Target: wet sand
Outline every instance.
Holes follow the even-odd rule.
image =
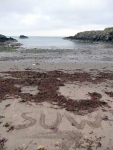
[[[24,59],[26,60],[22,59],[24,60],[18,60],[14,61],[8,60],[10,61],[0,61],[0,72],[7,71],[14,71],[12,70],[17,71],[33,70],[36,71],[44,71],[59,70],[71,72],[78,71],[88,71],[89,73],[90,69],[93,69],[103,71],[108,70],[113,71],[113,63],[109,62],[105,62],[101,63],[97,62],[93,63],[95,62],[85,62],[85,63],[83,62],[79,63],[67,62],[63,62],[57,63],[59,62],[54,62],[54,59],[53,62],[50,62],[32,59]]]
[[[88,93],[99,93],[102,97],[98,97],[93,96],[93,102],[97,100],[106,102],[108,104],[97,107],[90,112],[84,112],[80,113],[76,113],[79,107],[73,111],[66,110],[66,106],[61,108],[56,102],[37,102],[33,99],[26,101],[26,99],[22,99],[22,97],[16,93],[8,93],[5,97],[1,99],[0,108],[0,139],[6,138],[8,140],[4,143],[4,147],[9,150],[25,150],[38,149],[39,146],[42,145],[48,150],[58,150],[56,149],[65,150],[97,150],[112,150],[113,148],[113,103],[112,99],[113,77],[113,64],[108,63],[102,64],[94,63],[96,64],[87,63],[83,64],[77,63],[45,63],[40,61],[32,60],[24,60],[20,61],[0,61],[0,77],[1,81],[5,79],[19,78],[24,79],[24,76],[13,76],[9,71],[13,72],[17,71],[19,72],[23,71],[28,72],[36,72],[47,73],[55,70],[64,72],[68,74],[76,72],[77,73],[82,73],[86,72],[90,75],[91,79],[78,79],[79,77],[74,81],[70,81],[64,76],[65,81],[63,86],[59,85],[57,91],[59,95],[62,95],[68,99],[72,99],[74,101],[86,100],[90,100],[92,96]],[[27,85],[27,80],[24,86],[21,84],[15,84],[15,86],[21,89],[20,93],[24,94],[28,93],[34,96],[39,93],[38,85]],[[9,123],[9,127],[4,127],[5,123]],[[8,132],[7,132],[10,127],[14,128]],[[31,75],[31,78],[36,78]],[[63,80],[63,76],[61,79],[57,80]],[[43,81],[46,77],[42,78]],[[56,77],[52,78],[56,80]],[[104,93],[108,91],[108,94]],[[0,147],[1,150],[4,148]],[[6,86],[9,84],[7,82]],[[101,78],[98,76],[101,75]],[[46,86],[45,89],[46,92]]]

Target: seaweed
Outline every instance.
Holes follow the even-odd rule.
[[[65,83],[74,82],[78,81],[81,82],[91,82],[96,84],[98,80],[98,82],[102,82],[102,80],[100,80],[104,75],[104,79],[108,78],[108,76],[111,80],[113,76],[113,74],[108,74],[100,73],[95,80],[92,80],[92,78],[90,74],[86,72],[76,72],[72,74],[61,72],[63,71],[59,71],[55,70],[56,71],[49,71],[45,73],[30,71],[23,71],[17,72],[19,71],[5,72],[12,76],[12,78],[5,78],[1,77],[0,80],[0,100],[4,100],[7,99],[7,95],[15,97],[19,97],[23,100],[28,101],[35,101],[36,103],[43,102],[48,102],[52,104],[54,101],[60,108],[64,108],[68,111],[72,111],[78,114],[82,114],[80,113],[84,111],[84,113],[92,112],[97,108],[103,106],[107,106],[107,103],[103,101],[99,100],[102,98],[102,95],[98,93],[94,92],[95,93],[89,93],[91,99],[83,99],[79,100],[77,99],[73,100],[65,97],[65,96],[58,94],[59,86],[64,86]],[[35,95],[34,95],[27,93],[23,93],[21,92],[21,88],[23,86],[38,86],[38,88],[39,92]],[[19,84],[21,87],[17,87],[14,85]]]

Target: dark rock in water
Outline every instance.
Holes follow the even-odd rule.
[[[17,40],[13,38],[9,37],[11,38],[7,38],[6,36],[0,34],[0,42],[12,41],[17,42]]]
[[[94,31],[96,30],[91,31],[87,31],[81,32],[78,33],[74,36],[65,37],[64,39],[75,40],[79,40],[87,42],[108,42],[113,43],[113,27],[109,28],[105,28],[104,30],[100,30]]]
[[[26,36],[22,35],[21,34],[19,38],[29,38]]]

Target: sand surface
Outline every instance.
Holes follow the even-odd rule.
[[[95,111],[81,115],[66,110],[65,108],[61,109],[58,105],[54,105],[48,102],[36,103],[32,101],[23,101],[19,96],[15,97],[14,95],[8,95],[1,101],[0,106],[0,139],[6,138],[8,140],[0,148],[2,150],[5,148],[8,150],[37,150],[40,145],[44,146],[46,150],[97,150],[113,150],[113,98],[106,94],[105,92],[113,92],[113,80],[107,79],[100,83],[84,82],[77,81],[65,83],[65,86],[59,86],[58,93],[74,100],[90,99],[89,93],[97,92],[103,96],[99,100],[103,100],[108,103],[108,107],[99,107],[95,109]],[[100,72],[113,73],[113,64],[91,64],[67,63],[69,64],[64,63],[60,64],[56,63],[49,63],[39,62],[35,60],[24,61],[6,61],[0,62],[0,78],[14,78],[8,74],[2,72],[9,71],[30,71],[45,72],[53,70],[58,70],[69,73],[76,72],[82,72],[86,71],[91,74],[93,80],[95,79]],[[21,88],[21,93],[29,93],[33,95],[37,94],[39,91],[38,86],[26,86],[14,85]],[[7,131],[12,125],[14,130]],[[5,123],[9,123],[9,127],[4,127]],[[22,76],[19,78],[23,78]]]
[[[45,61],[45,62],[40,60],[34,59],[30,59],[26,60],[28,59],[23,60],[25,59],[17,61],[16,60],[14,61],[0,61],[0,70],[1,72],[6,71],[16,71],[14,70],[19,71],[31,70],[40,71],[45,71],[56,70],[69,71],[67,72],[79,71],[83,70],[84,71],[90,71],[90,69],[94,69],[101,70],[101,71],[108,70],[113,71],[113,64],[110,62],[109,61],[104,63],[105,62],[101,63],[97,62],[98,63],[94,62],[96,63],[90,62],[91,63],[87,62],[83,63],[84,62],[80,63],[70,63],[72,62],[59,63],[52,61],[54,62],[49,62]]]

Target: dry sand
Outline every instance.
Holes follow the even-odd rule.
[[[34,150],[38,148],[38,146],[42,145],[48,150],[97,150],[113,150],[113,98],[108,96],[105,91],[111,92],[113,87],[113,80],[106,80],[107,81],[97,84],[90,83],[86,82],[79,83],[81,82],[66,83],[64,87],[59,87],[59,94],[60,94],[73,99],[89,99],[88,92],[97,92],[103,95],[101,99],[108,103],[112,107],[108,108],[108,107],[104,108],[100,107],[93,112],[83,115],[77,115],[64,109],[59,109],[59,107],[45,102],[36,104],[33,102],[20,102],[21,100],[20,98],[8,97],[0,103],[0,116],[4,116],[4,118],[1,117],[0,122],[1,122],[0,127],[0,139],[4,138],[8,139],[4,146],[8,150]],[[2,74],[3,71],[21,71],[25,70],[30,71],[38,71],[44,72],[52,70],[61,70],[66,72],[70,72],[70,73],[75,71],[79,72],[86,71],[91,72],[93,79],[99,71],[103,71],[107,70],[107,72],[113,71],[113,64],[72,64],[68,64],[46,63],[30,60],[32,61],[14,61],[16,62],[10,61],[0,62],[0,70],[2,78],[6,77],[9,78],[9,75]],[[29,92],[27,93],[35,94],[38,92],[37,87],[22,87],[22,92],[24,93]],[[3,126],[7,122],[15,128],[7,133],[8,127]],[[89,70],[94,69],[96,70]]]

